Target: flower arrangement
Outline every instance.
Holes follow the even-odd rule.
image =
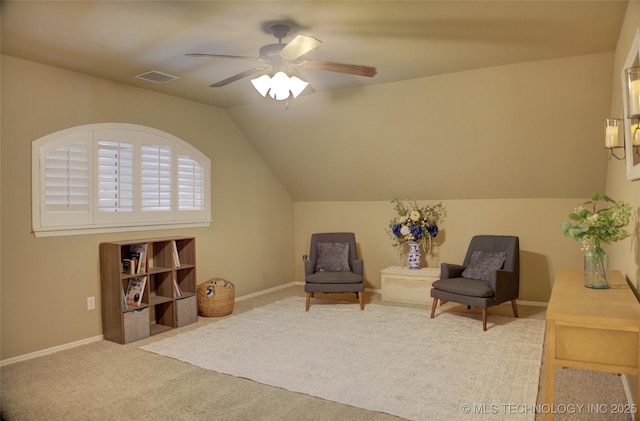
[[[563,234],[574,239],[582,244],[582,251],[591,251],[597,255],[605,253],[601,248],[601,243],[607,244],[624,239],[630,235],[624,227],[629,223],[631,215],[631,206],[623,201],[617,201],[604,194],[593,193],[591,200],[576,208],[569,216],[571,222],[562,222]],[[598,209],[598,205],[601,201],[611,205],[609,207]]]
[[[395,198],[391,201],[398,216],[389,222],[389,226],[387,232],[392,240],[392,247],[398,247],[405,243],[415,242],[421,245],[423,249],[428,252],[431,246],[431,238],[436,237],[439,231],[438,224],[446,215],[446,208],[440,203],[419,207],[415,200],[399,200]]]

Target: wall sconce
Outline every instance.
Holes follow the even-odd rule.
[[[605,121],[605,148],[609,149],[609,160],[612,156],[619,160],[625,159],[625,145],[624,141],[623,120],[615,118],[607,118]],[[621,158],[615,154],[615,149],[619,148],[623,148],[623,155]]]
[[[296,98],[308,85],[309,83],[295,76],[289,76],[285,73],[279,70],[272,78],[266,74],[250,81],[256,89],[264,98],[268,92],[270,97],[276,100],[286,100],[290,95]]]
[[[628,113],[627,117],[630,121],[630,131],[631,137],[630,141],[633,149],[633,153],[640,155],[640,65],[626,69],[625,71],[627,79],[628,107]]]

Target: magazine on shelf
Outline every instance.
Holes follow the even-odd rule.
[[[174,276],[173,281],[174,287],[176,294],[177,297],[181,297],[183,294],[183,293]]]
[[[123,312],[127,307],[125,294],[124,287],[121,282],[121,300],[122,308]]]
[[[127,291],[126,298],[126,304],[133,306],[139,306],[141,305],[147,279],[147,276],[143,276],[141,277],[135,277],[130,279]]]
[[[173,240],[171,241],[172,245],[172,250],[174,265],[177,268],[181,267],[180,266],[180,262],[179,255],[176,242],[177,241]]]

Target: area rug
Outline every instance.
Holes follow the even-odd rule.
[[[534,419],[545,326],[543,320],[489,316],[488,330],[483,333],[480,318],[468,314],[460,315],[443,312],[431,320],[427,310],[368,303],[363,311],[354,303],[313,303],[309,312],[304,312],[304,298],[292,297],[243,313],[236,314],[203,327],[143,346],[141,349],[190,363],[199,367],[369,410],[382,412],[413,420],[436,420],[477,419]]]

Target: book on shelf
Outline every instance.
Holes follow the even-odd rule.
[[[143,243],[139,244],[135,244],[130,246],[130,256],[132,260],[135,260],[133,273],[137,274],[141,273],[145,273],[147,269],[147,243]]]
[[[180,266],[180,260],[176,242],[177,241],[173,240],[171,242],[172,246],[172,250],[174,265],[177,268],[181,267]]]
[[[124,287],[121,282],[120,284],[121,288],[121,300],[122,308],[123,312],[127,308],[126,299],[124,288]]]
[[[129,282],[126,297],[126,304],[133,306],[140,306],[142,302],[142,297],[143,297],[147,279],[147,276],[143,276],[141,277],[136,277],[129,279]]]
[[[176,294],[177,297],[181,297],[183,294],[183,293],[174,276],[173,281],[174,287]]]
[[[122,261],[121,272],[123,273],[130,274],[132,273],[131,270],[133,266],[133,264],[132,259],[127,258],[123,258]]]

